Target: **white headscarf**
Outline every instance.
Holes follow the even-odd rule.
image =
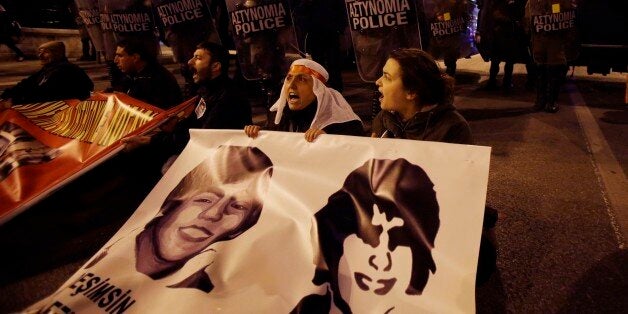
[[[328,125],[356,120],[361,121],[359,117],[355,114],[349,104],[339,92],[324,85],[329,77],[328,72],[317,62],[307,59],[297,59],[291,65],[291,67],[298,65],[304,66],[311,71],[310,75],[313,79],[313,90],[318,102],[318,107],[311,124],[309,128],[315,128],[322,129]],[[287,103],[288,96],[285,79],[281,90],[279,98],[270,109],[270,111],[277,111],[275,119],[275,124],[279,124],[283,115],[283,111]]]

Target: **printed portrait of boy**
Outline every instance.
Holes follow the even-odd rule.
[[[105,249],[84,267],[88,269],[97,264],[113,251],[117,252],[131,249],[135,257],[134,269],[154,280],[158,280],[170,288],[193,288],[209,293],[214,287],[208,273],[208,268],[214,261],[210,254],[190,264],[197,269],[190,272],[190,267],[182,270],[192,259],[206,252],[215,252],[211,245],[218,242],[231,240],[241,235],[256,224],[261,214],[264,198],[268,189],[273,170],[273,163],[262,151],[254,147],[220,146],[207,158],[185,175],[164,200],[156,217],[147,223],[139,233],[131,233],[135,240],[131,248],[128,244],[127,237],[119,239]]]
[[[188,260],[207,249],[211,244],[221,241],[227,241],[235,238],[256,224],[260,216],[263,204],[263,198],[267,191],[273,168],[272,161],[258,148],[229,146],[221,146],[208,158],[187,174],[168,196],[161,207],[161,214],[146,225],[145,229],[136,237],[136,269],[154,279],[159,279],[181,268]],[[195,288],[208,292],[213,289],[213,285],[203,267],[183,281],[169,286],[179,288]]]
[[[427,283],[430,272],[435,274],[436,266],[431,253],[440,224],[438,203],[433,183],[422,168],[403,159],[371,159],[348,175],[341,189],[329,197],[327,205],[315,214],[320,247],[327,269],[318,269],[313,282],[317,285],[329,285],[327,296],[311,295],[303,299],[294,312],[307,313],[314,309],[329,310],[329,305],[324,305],[332,299],[336,307],[344,313],[371,311],[387,313],[402,304],[394,304],[395,300],[404,300],[421,294]],[[377,308],[372,308],[370,304],[377,304]]]

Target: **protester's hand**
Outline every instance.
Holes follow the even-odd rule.
[[[151,137],[149,136],[135,136],[133,137],[125,138],[121,140],[121,142],[126,144],[124,148],[124,151],[129,152],[141,146],[147,145],[150,141]]]
[[[247,136],[251,138],[256,138],[259,134],[261,127],[256,125],[247,125],[244,127],[244,131]]]
[[[306,141],[311,142],[313,142],[319,135],[327,133],[323,131],[323,130],[315,128],[309,128],[305,133],[305,137]]]
[[[10,109],[12,106],[12,101],[11,99],[7,99],[5,100],[0,100],[0,111],[7,110],[5,109]]]

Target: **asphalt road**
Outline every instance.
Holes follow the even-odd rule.
[[[477,310],[481,313],[583,313],[628,313],[628,252],[626,244],[628,236],[628,147],[628,124],[607,123],[601,119],[626,115],[628,108],[624,102],[626,75],[617,74],[606,76],[588,75],[579,67],[563,88],[560,98],[561,110],[555,114],[531,111],[534,93],[524,89],[525,71],[521,65],[515,67],[515,88],[511,93],[484,91],[480,88],[487,77],[488,65],[476,57],[459,61],[455,104],[470,122],[477,145],[492,146],[487,204],[500,212],[495,232],[498,243],[498,270],[488,282],[477,289]],[[3,257],[0,261],[0,313],[18,310],[51,293],[84,262],[101,247],[131,214],[157,179],[143,176],[145,169],[120,170],[119,163],[134,156],[120,156],[96,169],[0,227],[0,247]],[[346,98],[367,123],[371,112],[373,85],[361,82],[354,70],[344,72]],[[37,68],[36,62],[25,64],[0,64],[0,90]],[[96,82],[97,89],[107,86],[104,67],[95,63],[81,63]],[[263,123],[266,113],[256,98],[256,122]]]

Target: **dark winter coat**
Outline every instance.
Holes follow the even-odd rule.
[[[200,87],[198,99],[197,108],[201,105],[201,99],[205,105],[205,109],[199,117],[196,112],[202,112],[197,110],[176,125],[174,131],[157,134],[151,139],[151,144],[157,145],[162,153],[168,154],[167,156],[178,154],[182,151],[190,138],[189,129],[243,129],[244,126],[252,124],[252,116],[250,104],[242,91],[238,89],[231,79],[226,76],[221,76],[207,82]]]
[[[167,109],[181,103],[183,99],[181,91],[177,81],[173,74],[161,65],[156,63],[149,63],[140,71],[132,76],[128,76],[123,80],[121,85],[117,90],[125,93],[132,97],[143,101],[162,109]]]
[[[438,105],[434,109],[424,112],[419,112],[407,122],[403,122],[400,116],[396,113],[383,110],[376,117],[373,122],[372,130],[378,137],[407,139],[453,143],[462,144],[473,144],[473,141],[470,128],[467,122],[458,112],[453,105]]]
[[[78,66],[64,59],[60,61],[54,62],[43,66],[39,71],[24,79],[15,86],[4,91],[0,98],[7,99],[12,99],[13,104],[18,104],[50,101],[70,99],[85,99],[89,97],[94,85],[88,75]]]

